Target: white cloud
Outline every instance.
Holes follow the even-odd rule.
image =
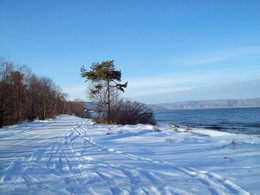
[[[205,86],[211,83],[216,83],[223,82],[223,78],[228,79],[227,76],[231,75],[233,70],[227,71],[219,70],[202,70],[199,72],[193,72],[182,74],[168,74],[160,75],[152,77],[134,78],[130,78],[126,79],[129,83],[126,91],[125,96],[131,97],[147,95],[159,93],[164,93],[183,90],[187,90],[192,88]],[[237,76],[240,77],[240,75]]]
[[[144,95],[158,93],[164,93],[170,91],[183,89],[188,83],[196,81],[200,81],[205,78],[203,78],[200,76],[186,77],[182,76],[168,75],[163,75],[154,77],[138,78],[132,78],[128,79],[129,84],[125,95],[131,97],[138,95]]]
[[[157,93],[150,95],[139,96],[134,98],[135,100],[140,101],[147,103],[164,103],[185,101],[198,100],[202,100],[225,99],[239,99],[252,98],[256,98],[260,97],[260,78],[253,78],[255,79],[250,79],[218,84],[201,87],[194,88],[186,90],[182,90],[173,92],[163,93]]]
[[[134,89],[143,88],[154,88],[154,87],[175,86],[190,83],[190,82],[203,81],[203,80],[215,77],[214,73],[210,75],[208,74],[202,76],[196,73],[187,73],[185,74],[165,74],[152,77],[134,78],[130,78],[128,79],[129,83],[129,88],[136,88]]]

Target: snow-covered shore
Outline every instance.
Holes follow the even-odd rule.
[[[117,125],[93,125],[91,120],[78,118],[73,116],[63,115],[54,120],[38,121],[13,126],[0,130],[0,194],[260,194],[260,138],[256,136],[229,134],[229,133],[198,129],[187,131],[183,129],[175,130],[172,126],[165,124],[159,124],[159,132],[154,130],[152,126],[146,125],[123,126]]]

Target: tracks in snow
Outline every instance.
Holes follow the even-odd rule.
[[[50,136],[49,143],[42,146],[35,144],[30,156],[24,156],[13,161],[6,169],[1,179],[0,188],[0,194],[14,194],[19,192],[21,194],[118,194],[209,194],[250,194],[239,186],[215,173],[179,166],[171,162],[153,159],[135,155],[99,144],[91,138],[92,125],[82,125],[82,123],[77,121],[72,128],[66,130],[64,135],[57,137],[57,135]],[[62,124],[55,126],[55,128],[62,128]],[[48,128],[54,128],[53,125]]]
[[[243,189],[239,186],[235,184],[231,181],[227,179],[225,179],[217,173],[200,170],[198,170],[194,168],[182,167],[184,166],[177,165],[171,162],[154,160],[152,159],[139,156],[131,154],[110,148],[106,146],[101,145],[97,143],[93,140],[88,132],[87,133],[88,130],[81,127],[78,128],[74,128],[74,129],[78,134],[80,136],[84,137],[85,140],[92,145],[101,150],[107,153],[117,155],[131,160],[140,162],[141,161],[149,163],[158,166],[165,166],[170,167],[171,171],[180,172],[193,178],[195,178],[201,183],[207,187],[211,194],[245,194],[245,195],[250,193],[245,190]],[[143,175],[151,175],[151,173],[147,172]],[[159,179],[155,179],[154,182],[155,183],[159,181]]]

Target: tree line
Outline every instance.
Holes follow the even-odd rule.
[[[84,105],[82,101],[68,101],[65,99],[69,96],[61,91],[63,90],[53,82],[53,80],[47,77],[40,77],[33,73],[29,67],[25,65],[18,65],[8,60],[1,58],[0,61],[0,128],[4,127],[3,126],[15,124],[24,121],[33,121],[34,119],[38,119],[43,120],[47,118],[51,118],[56,116],[60,114],[74,114],[79,115],[83,113],[84,109]]]

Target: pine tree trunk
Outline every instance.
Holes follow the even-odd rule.
[[[110,89],[109,80],[107,80],[107,123],[110,124],[110,111],[111,113],[110,109],[111,111],[110,102]]]

